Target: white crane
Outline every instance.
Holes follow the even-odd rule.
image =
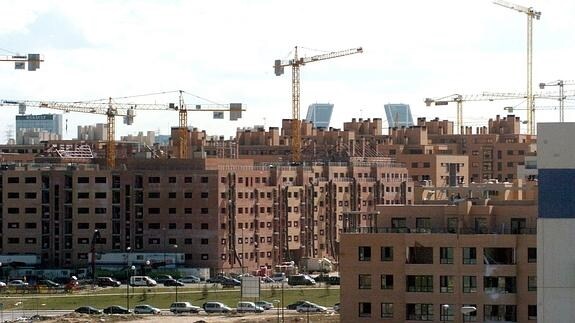
[[[527,112],[528,134],[535,134],[535,112],[532,93],[532,26],[533,18],[540,19],[541,13],[540,11],[536,11],[531,7],[526,7],[501,0],[494,0],[493,3],[526,14],[527,16]]]

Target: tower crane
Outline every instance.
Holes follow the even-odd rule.
[[[275,60],[274,68],[276,77],[284,74],[284,67],[288,66],[292,66],[292,141],[291,145],[292,155],[292,161],[297,162],[301,161],[301,141],[300,118],[300,67],[308,63],[340,57],[355,54],[362,53],[363,51],[362,47],[340,51],[327,53],[309,57],[298,57],[297,45],[294,52],[294,58],[286,61],[279,60]]]
[[[564,91],[563,86],[569,84],[575,84],[575,82],[571,83],[573,81],[564,81],[560,80],[555,82],[541,83],[539,85],[540,89],[543,89],[547,86],[559,86],[560,88],[559,93],[549,92],[541,92],[532,94],[532,99],[546,99],[559,100],[560,105],[559,108],[559,121],[564,123],[564,101],[567,99],[571,100],[575,98],[575,90],[568,91]],[[495,97],[503,99],[525,99],[529,96],[524,93],[498,92],[484,92],[483,95],[491,98]],[[505,109],[512,113],[515,108],[509,107]],[[529,106],[525,109],[529,112]]]
[[[564,122],[564,101],[566,98],[564,90],[564,86],[567,85],[575,85],[575,81],[569,80],[568,81],[562,80],[558,80],[556,81],[539,83],[539,89],[543,89],[547,86],[558,86],[559,88],[559,98],[558,96],[559,104],[559,120],[560,122]]]
[[[535,110],[533,102],[532,75],[532,30],[533,18],[539,20],[541,15],[541,11],[537,11],[532,7],[526,7],[501,0],[494,0],[493,3],[526,14],[527,16],[527,112],[528,134],[535,134]]]
[[[27,62],[28,64],[28,71],[34,71],[40,68],[40,63],[44,61],[39,54],[28,54],[26,55],[12,55],[8,56],[4,55],[0,55],[0,61],[14,62],[15,69],[24,69]]]
[[[451,102],[455,102],[457,105],[457,116],[455,124],[455,128],[460,135],[462,133],[463,119],[463,102],[470,101],[484,101],[505,100],[509,100],[517,97],[509,97],[494,95],[469,95],[453,94],[435,99],[430,98],[426,98],[424,101],[427,107],[433,105],[438,106],[442,106],[447,105]]]
[[[113,102],[113,98],[109,98],[108,102],[92,101],[70,102],[15,100],[4,100],[0,101],[0,105],[14,105],[19,107],[19,114],[25,114],[27,107],[45,108],[59,110],[66,112],[74,112],[98,114],[107,116],[107,133],[106,160],[108,168],[114,168],[116,163],[115,130],[115,116],[124,116],[124,124],[131,125],[135,116],[135,110],[175,110],[179,111],[179,135],[177,140],[178,144],[179,158],[187,158],[187,111],[213,111],[216,118],[216,113],[221,113],[226,111],[230,111],[230,120],[236,120],[241,117],[241,112],[244,111],[241,103],[232,103],[228,105],[195,105],[196,110],[187,110],[183,102],[182,90],[180,92],[180,104],[178,107],[173,103],[166,104],[130,103],[123,103]]]

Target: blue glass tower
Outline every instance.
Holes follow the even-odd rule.
[[[307,115],[305,120],[312,123],[317,128],[329,128],[329,125],[334,105],[329,103],[317,103],[311,104],[308,108]]]

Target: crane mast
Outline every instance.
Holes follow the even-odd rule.
[[[292,66],[292,128],[291,126],[292,136],[291,148],[292,156],[292,161],[297,162],[301,162],[301,131],[300,108],[300,93],[301,89],[300,84],[300,67],[308,63],[340,57],[364,52],[361,47],[318,55],[309,57],[298,57],[298,49],[296,45],[294,52],[294,58],[287,61],[275,60],[274,68],[276,76],[282,75],[284,71],[284,67],[288,66]]]
[[[527,16],[527,110],[528,134],[535,134],[535,110],[533,97],[532,78],[532,46],[533,48],[532,32],[533,18],[540,19],[541,13],[540,11],[536,11],[531,7],[527,8],[519,5],[510,3],[502,0],[496,0],[492,3],[526,14]]]

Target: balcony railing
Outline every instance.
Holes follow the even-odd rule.
[[[403,228],[381,227],[357,227],[353,228],[344,228],[344,233],[351,233],[349,234],[358,233],[399,233],[406,234],[404,233],[417,234],[462,234],[466,235],[485,234],[500,234],[523,235],[533,235],[537,234],[537,228],[531,228],[511,229],[507,228],[463,228],[459,229],[447,228]]]

